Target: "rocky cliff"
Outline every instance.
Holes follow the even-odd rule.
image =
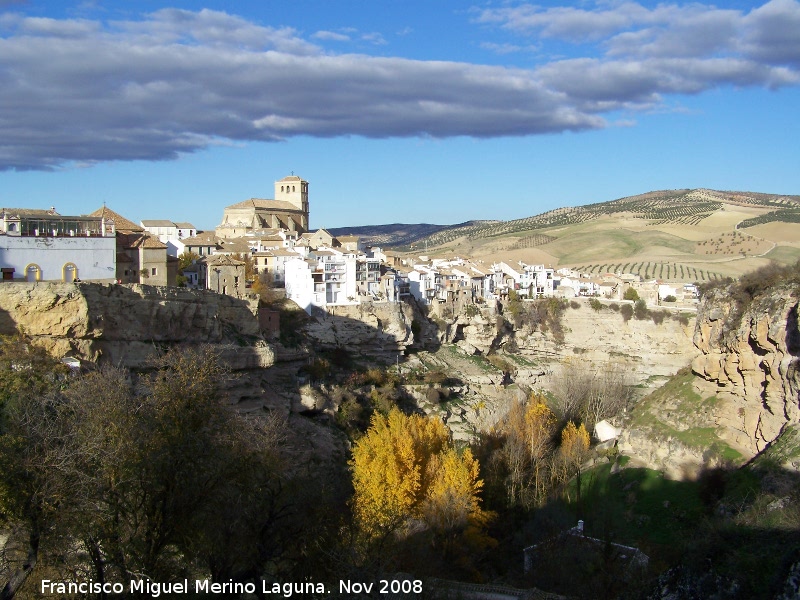
[[[544,371],[534,369],[541,375],[565,364],[581,364],[600,369],[612,362],[624,365],[630,383],[639,385],[672,375],[690,363],[698,352],[692,341],[694,318],[675,319],[668,316],[658,323],[650,318],[625,320],[620,314],[607,307],[594,311],[586,301],[580,301],[563,310],[560,321],[563,338],[559,340],[552,331],[539,325],[533,327],[524,322],[518,326],[507,324],[498,328],[496,310],[488,309],[472,317],[461,316],[448,326],[444,341],[454,341],[469,353],[487,354],[490,350],[507,349],[544,367]],[[546,378],[539,377],[539,386],[546,386]]]
[[[719,425],[741,444],[759,451],[778,436],[787,424],[800,422],[800,332],[798,326],[798,307],[800,289],[796,284],[784,283],[770,288],[752,299],[745,297],[733,287],[718,289],[709,294],[700,307],[694,341],[701,353],[692,363],[692,371],[714,386],[719,401],[715,413]]]
[[[159,350],[174,344],[211,344],[217,347],[223,359],[234,370],[268,367],[274,363],[274,351],[263,339],[250,302],[204,291],[139,285],[125,285],[86,283],[49,283],[5,283],[0,286],[0,333],[9,334],[20,328],[57,356],[71,355],[88,361],[140,368]]]

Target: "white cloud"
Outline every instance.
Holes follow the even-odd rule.
[[[348,35],[331,31],[319,31],[312,35],[313,38],[325,41],[336,41],[343,42],[350,41],[351,38]]]

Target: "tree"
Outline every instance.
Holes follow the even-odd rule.
[[[637,299],[634,305],[634,315],[637,320],[644,320],[649,316],[649,312],[646,303],[644,299]]]
[[[460,534],[484,530],[492,516],[480,508],[479,493],[483,484],[479,477],[478,463],[467,449],[461,455],[452,447],[447,430],[441,420],[417,415],[407,416],[393,408],[386,417],[375,413],[369,431],[354,445],[352,464],[354,491],[352,505],[360,529],[370,538],[384,538],[390,535],[408,536],[414,523],[422,523],[443,541],[446,550]]]
[[[588,457],[590,442],[590,436],[583,424],[577,426],[572,422],[568,422],[561,433],[561,442],[558,452],[558,477],[565,485],[573,476],[576,478],[577,502],[580,503],[581,474],[582,466]]]
[[[226,405],[219,391],[226,374],[211,349],[168,353],[152,364],[152,373],[136,378],[123,369],[105,368],[71,380],[53,379],[57,385],[41,396],[14,395],[0,439],[0,514],[15,525],[15,542],[28,536],[28,549],[0,595],[4,600],[13,597],[40,556],[56,556],[48,565],[64,574],[89,573],[95,582],[148,577],[159,582],[185,576],[190,569],[201,568],[216,581],[257,579],[291,541],[291,532],[282,527],[292,504],[283,491],[287,483],[279,453],[282,437],[280,423],[243,417]]]
[[[0,573],[7,579],[0,589],[0,599],[9,600],[14,597],[38,563],[42,541],[54,531],[54,519],[59,502],[68,497],[71,491],[56,467],[64,461],[62,442],[65,431],[50,417],[59,410],[58,391],[66,380],[68,369],[22,335],[0,338],[0,524],[9,527],[12,533],[6,543],[4,564],[0,563]]]
[[[556,398],[554,408],[562,421],[584,422],[590,428],[603,419],[618,416],[624,409],[632,397],[632,389],[629,383],[626,365],[620,362],[610,361],[596,368],[583,364],[574,364],[564,365],[553,381],[553,392]]]
[[[185,250],[182,254],[178,256],[179,261],[178,268],[178,272],[182,274],[185,269],[193,264],[197,260],[200,258],[200,255],[196,253],[191,251]]]
[[[623,299],[630,301],[635,301],[639,299],[639,295],[636,289],[632,287],[628,287],[623,294]]]
[[[498,456],[505,468],[505,486],[508,504],[512,506],[522,506],[527,508],[541,503],[546,499],[549,489],[549,461],[553,446],[553,439],[557,430],[555,416],[545,403],[543,398],[532,394],[526,405],[518,404],[513,406],[497,430],[502,441]]]

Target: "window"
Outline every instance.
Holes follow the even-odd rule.
[[[151,275],[155,276],[156,274],[157,276],[157,268],[152,268],[151,271]]]

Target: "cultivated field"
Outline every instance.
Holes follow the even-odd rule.
[[[566,208],[515,221],[484,223],[453,228],[438,232],[416,243],[414,248],[401,248],[417,254],[424,245],[429,256],[463,256],[489,263],[502,260],[580,268],[590,273],[621,272],[638,274],[647,279],[661,279],[665,281],[706,281],[730,276],[735,277],[773,261],[788,264],[800,259],[800,220],[793,222],[795,212],[800,212],[800,198],[770,195],[706,190],[678,190],[652,193],[584,207]],[[774,221],[785,218],[788,222]]]

